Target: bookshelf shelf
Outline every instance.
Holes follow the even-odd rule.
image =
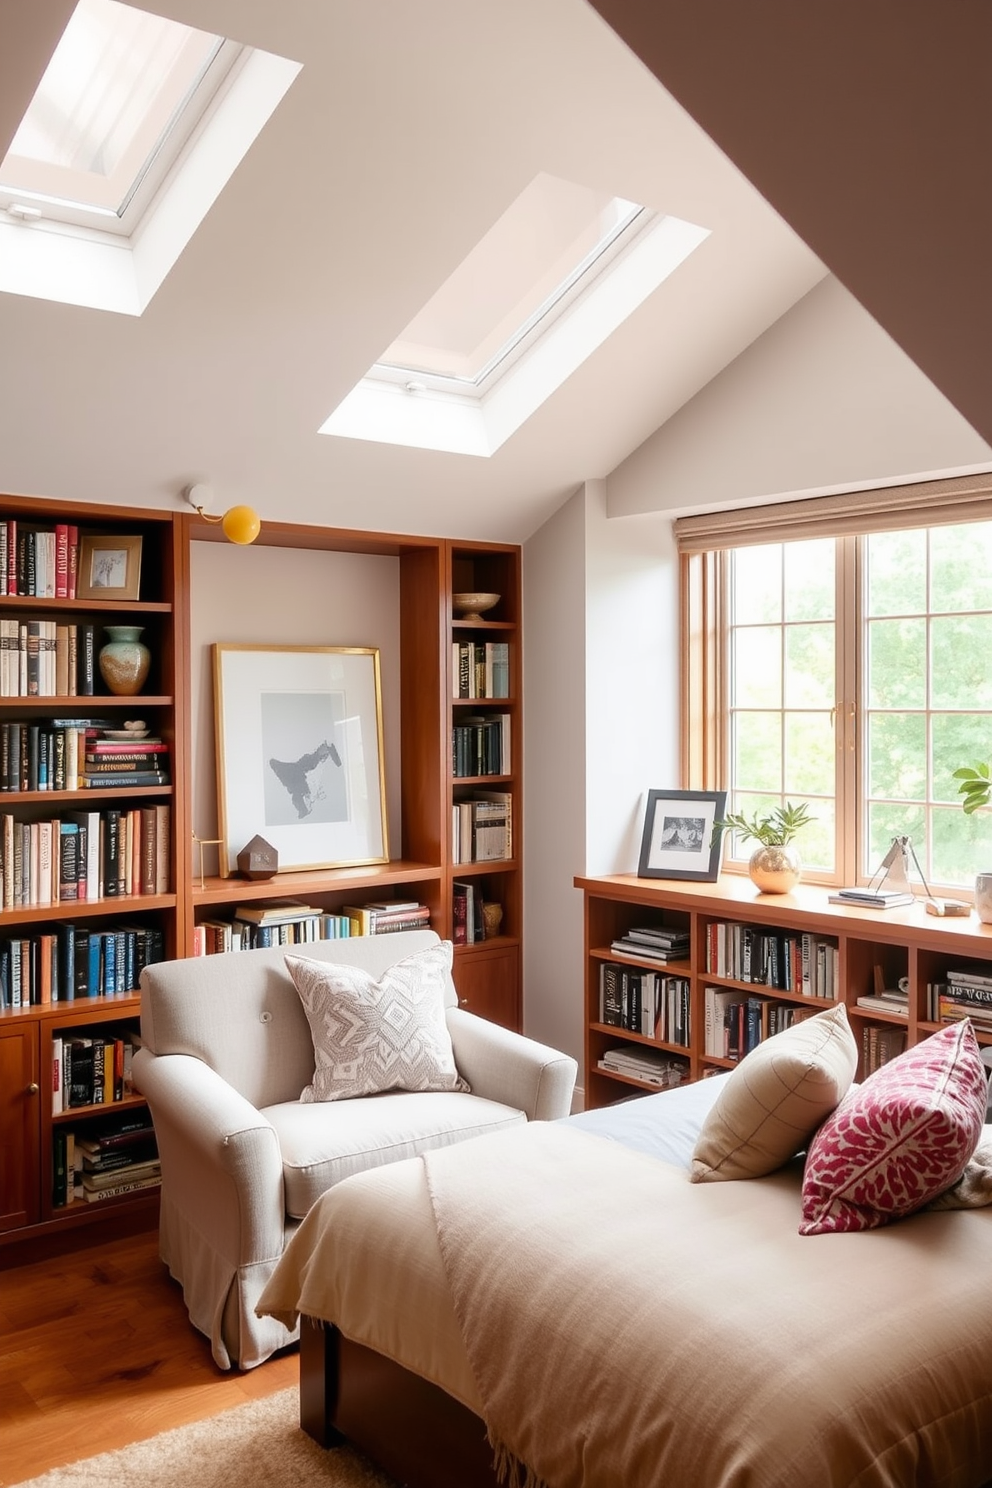
[[[870,1071],[884,1039],[904,1039],[909,1046],[944,1026],[929,1016],[933,987],[944,985],[948,972],[967,967],[984,969],[992,978],[992,927],[971,919],[943,919],[925,914],[922,899],[912,906],[884,911],[830,904],[827,889],[803,885],[788,895],[757,895],[749,880],[726,874],[715,884],[650,883],[633,875],[575,878],[584,898],[586,985],[586,1106],[606,1105],[624,1095],[631,1079],[598,1068],[605,1049],[645,1044],[644,1035],[600,1018],[601,969],[609,963],[658,971],[689,982],[689,1046],[657,1045],[684,1059],[684,1076],[691,1081],[734,1066],[738,1058],[707,1051],[707,987],[738,1004],[756,1001],[762,1038],[769,1033],[766,1008],[813,1013],[843,1001],[861,1050],[858,1079]],[[804,936],[836,946],[835,996],[813,996],[793,988],[721,975],[707,968],[716,926],[727,926],[728,942],[738,941],[745,930],[779,938],[782,947]],[[690,933],[690,959],[665,965],[613,953],[609,944],[635,926],[670,925]],[[901,977],[909,987],[905,1014],[858,1006],[858,996],[873,995],[877,981],[892,987]],[[974,1023],[979,1042],[992,1045],[992,1024]],[[802,963],[797,959],[787,964],[794,970]],[[641,1081],[643,1091],[655,1088]]]

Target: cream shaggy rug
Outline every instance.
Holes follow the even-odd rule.
[[[251,1488],[394,1488],[393,1484],[350,1448],[322,1449],[299,1429],[299,1392],[294,1387],[205,1420],[165,1432],[149,1440],[47,1472],[13,1488],[173,1488],[230,1488],[233,1483]]]

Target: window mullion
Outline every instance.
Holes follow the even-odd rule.
[[[837,868],[843,883],[857,884],[860,872],[862,821],[860,786],[864,753],[863,727],[864,709],[861,695],[863,671],[863,650],[860,640],[863,618],[860,539],[846,536],[837,540],[837,642],[836,789],[837,811]]]

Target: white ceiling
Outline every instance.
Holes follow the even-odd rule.
[[[0,294],[0,489],[71,499],[172,507],[188,482],[209,481],[217,493],[215,509],[248,501],[264,518],[523,542],[583,480],[604,477],[824,276],[823,266],[583,0],[161,0],[144,7],[303,62],[301,74],[143,315],[135,318]],[[322,437],[317,428],[520,191],[540,170],[596,187],[711,228],[707,241],[494,456],[485,459]],[[0,0],[4,38],[0,63],[0,155],[22,112],[69,0]]]

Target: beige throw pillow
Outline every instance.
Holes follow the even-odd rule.
[[[690,1177],[695,1182],[756,1178],[772,1172],[805,1147],[824,1120],[833,1112],[853,1081],[857,1066],[857,1046],[843,1004],[838,1004],[763,1041],[740,1061],[707,1116],[695,1146]]]
[[[452,961],[452,943],[444,940],[393,965],[377,982],[370,973],[356,966],[315,961],[289,954],[284,959],[298,992],[311,1029],[315,1059],[315,1074],[299,1098],[305,1103],[364,1096],[392,1090],[423,1091],[469,1091],[469,1085],[458,1075],[445,1018],[444,999]]]

